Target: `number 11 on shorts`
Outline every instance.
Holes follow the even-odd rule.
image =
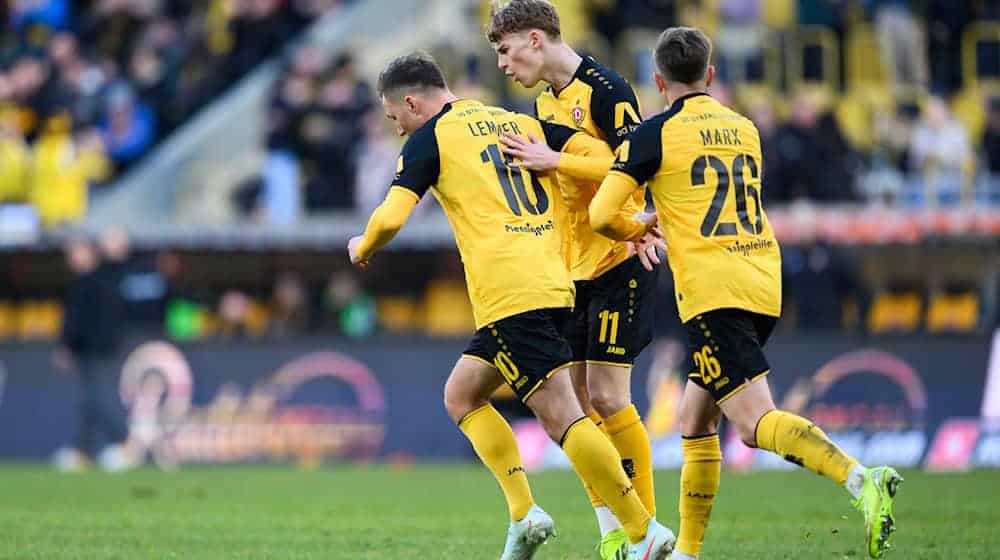
[[[618,331],[620,312],[613,312],[605,309],[598,314],[601,321],[601,327],[599,337],[599,343],[606,344],[615,345],[617,342]],[[608,330],[609,324],[610,322],[610,340]]]

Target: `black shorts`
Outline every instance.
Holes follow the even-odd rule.
[[[593,280],[576,281],[576,295],[573,320],[566,335],[573,348],[573,361],[631,367],[639,353],[651,342],[654,317],[657,271],[646,271],[637,256],[633,256]]]
[[[502,319],[477,330],[463,355],[483,362],[498,369],[506,382],[522,402],[526,401],[547,378],[570,363],[572,356],[570,346],[564,337],[565,326],[571,318],[572,310],[568,308],[552,308],[526,312]]]
[[[718,404],[750,382],[770,372],[770,366],[762,350],[777,322],[777,318],[739,309],[720,309],[706,312],[693,318],[684,324],[688,340],[687,370],[689,379],[710,393]]]

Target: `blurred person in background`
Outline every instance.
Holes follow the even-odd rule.
[[[782,282],[785,292],[782,317],[803,331],[827,330],[832,331],[844,328],[844,313],[848,298],[852,296],[862,299],[865,291],[853,262],[836,247],[823,240],[817,225],[817,212],[809,203],[799,203],[794,206],[792,216],[798,236],[795,244],[788,244],[782,247]],[[862,304],[860,300],[853,304]]]
[[[989,102],[989,109],[987,117],[987,123],[982,143],[983,144],[986,166],[990,174],[996,175],[1000,175],[1000,97],[992,97]]]
[[[79,238],[71,241],[66,248],[67,263],[74,276],[66,293],[64,324],[55,358],[57,366],[64,371],[74,371],[79,381],[81,399],[76,436],[71,448],[59,449],[54,458],[55,466],[61,470],[78,470],[85,468],[90,458],[97,457],[102,467],[108,470],[120,470],[131,465],[130,454],[124,444],[128,436],[124,412],[117,397],[117,377],[113,363],[123,332],[120,298],[101,269],[101,259],[97,248],[90,239]]]
[[[910,0],[869,0],[873,9],[880,54],[892,85],[897,90],[905,90],[915,88],[925,88],[928,84],[928,73],[927,52],[924,37],[924,30],[912,10]]]
[[[303,334],[309,326],[309,313],[307,291],[301,276],[294,272],[289,271],[279,274],[273,288],[271,299],[271,314],[269,324],[269,330],[273,335],[284,336]]]
[[[376,311],[374,298],[363,289],[359,277],[353,270],[346,269],[333,272],[330,276],[321,295],[321,303],[323,315],[333,320],[336,331],[352,338],[359,338],[372,335],[376,327]]]
[[[46,227],[52,227],[78,220],[86,213],[88,202],[88,188],[91,183],[105,180],[109,170],[103,144],[95,135],[85,130],[75,138],[72,133],[72,122],[68,111],[62,110],[46,119],[41,133],[34,145],[30,189],[30,198]]]
[[[152,259],[137,256],[133,253],[131,240],[128,230],[119,226],[112,226],[103,232],[101,239],[101,246],[105,259],[102,267],[112,282],[122,301],[124,321],[131,327],[155,324],[161,321],[163,300],[167,292],[167,282],[157,269]]]
[[[306,205],[311,210],[327,211],[332,210],[352,210],[356,207],[355,195],[357,172],[357,159],[364,142],[366,130],[363,119],[366,113],[372,110],[374,100],[370,87],[358,77],[351,54],[343,53],[335,59],[328,77],[320,87],[315,101],[305,112],[300,121],[298,133],[299,150],[308,180],[306,186]]]
[[[28,197],[28,176],[31,155],[28,147],[16,125],[14,111],[0,109],[0,203],[11,202],[26,202]]]
[[[100,125],[110,156],[120,170],[126,169],[150,149],[156,137],[156,116],[150,107],[136,97],[128,85],[122,84],[115,87],[109,95],[105,114]]]
[[[986,183],[989,198],[993,200],[1000,195],[1000,97],[992,97],[989,102],[989,108],[982,142],[985,168],[987,174]]]
[[[776,153],[777,137],[779,123],[778,116],[770,99],[763,97],[752,102],[749,111],[749,117],[757,127],[760,137],[760,141],[763,159],[762,166],[762,172],[769,180],[768,188],[763,194],[763,199],[765,204],[777,202],[788,202],[791,198],[785,187],[786,181],[782,178],[781,160]]]
[[[36,29],[38,34],[64,29],[69,25],[71,13],[69,0],[13,0],[9,2],[11,27],[15,30],[31,36]]]
[[[911,140],[910,151],[912,170],[918,173],[924,188],[924,203],[931,207],[959,198],[966,203],[971,202],[971,181],[975,165],[973,152],[965,128],[951,113],[943,99],[935,96],[927,99],[924,105],[920,120],[916,123]]]
[[[816,94],[804,92],[794,98],[790,120],[778,128],[774,136],[774,141],[780,175],[788,199],[807,198],[819,201],[848,201],[856,199],[850,169],[850,150],[830,113],[822,109],[822,101]]]
[[[267,144],[267,155],[262,172],[260,192],[249,206],[259,213],[262,222],[273,225],[292,225],[298,220],[302,207],[301,167],[297,153],[298,146],[296,132],[302,114],[314,98],[315,83],[324,65],[323,55],[317,47],[305,44],[294,53],[291,63],[276,82],[269,101]]]

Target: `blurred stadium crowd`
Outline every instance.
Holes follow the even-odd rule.
[[[783,328],[854,330],[868,332],[973,332],[996,324],[998,291],[994,248],[1000,224],[974,221],[979,211],[1000,208],[1000,3],[984,0],[557,0],[565,41],[622,72],[637,87],[646,115],[660,111],[650,75],[649,45],[665,27],[681,24],[703,27],[715,41],[718,76],[713,95],[751,116],[762,133],[768,211],[783,242],[786,306]],[[382,61],[368,56],[359,37],[353,51],[330,54],[308,43],[283,49],[312,20],[344,0],[214,0],[204,2],[18,0],[9,5],[0,42],[0,203],[31,204],[47,227],[74,222],[86,212],[87,189],[104,188],[179,125],[263,61],[281,53],[282,70],[269,95],[263,166],[234,190],[233,205],[246,221],[291,226],[306,219],[365,215],[379,203],[393,175],[400,142],[388,128],[370,84]],[[377,264],[363,282],[347,267],[339,246],[318,254],[307,250],[235,251],[219,253],[146,246],[137,252],[107,253],[104,266],[126,304],[128,321],[163,327],[176,338],[283,336],[317,331],[361,337],[381,331],[465,336],[473,327],[460,264],[453,248],[395,252]],[[454,33],[425,45],[441,61],[457,94],[530,112],[535,93],[512,84],[495,67],[496,59],[480,30],[489,12],[486,1],[454,2]],[[57,338],[64,313],[62,301],[53,295],[70,283],[71,271],[27,254],[0,279],[0,340]],[[971,213],[970,225],[920,217],[939,207]],[[945,247],[933,246],[941,232],[972,232],[973,240],[953,235]],[[675,316],[670,297],[662,297],[666,332]],[[887,252],[870,246],[892,240],[904,248]],[[47,285],[26,285],[29,274],[49,280]],[[661,274],[662,293],[671,294],[669,274]],[[430,196],[420,211],[435,213]]]
[[[649,43],[665,27],[681,24],[701,26],[716,40],[714,60],[719,72],[712,94],[754,118],[763,139],[768,202],[779,203],[806,200],[822,203],[877,202],[911,209],[1000,204],[1000,8],[995,2],[963,0],[556,0],[566,42],[622,71],[640,91],[646,115],[659,112],[648,56]],[[359,208],[365,212],[379,202],[397,147],[386,143],[377,124],[366,120],[364,111],[374,105],[362,77],[347,55],[325,64],[319,54],[306,48],[294,56],[273,95],[269,156],[261,177],[264,193],[292,193],[260,201],[265,205],[288,206],[297,192],[304,192],[307,211]],[[535,94],[504,79],[486,42],[479,35],[475,41],[436,39],[431,50],[450,72],[452,86],[462,94],[529,112]],[[478,30],[487,16],[486,2],[481,2],[468,16],[467,28]],[[287,216],[288,212],[264,212],[262,216]]]
[[[45,225],[51,226],[78,219],[86,210],[88,188],[104,185],[147,153],[161,139],[266,58],[275,54],[313,19],[336,4],[338,0],[247,0],[198,2],[149,0],[14,0],[9,5],[0,36],[0,202],[31,202]]]

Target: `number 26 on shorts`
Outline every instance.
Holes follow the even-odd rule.
[[[721,365],[719,361],[713,354],[712,348],[705,344],[700,350],[693,353],[693,358],[695,365],[699,368],[699,372],[702,380],[705,385],[709,385],[721,376]]]

